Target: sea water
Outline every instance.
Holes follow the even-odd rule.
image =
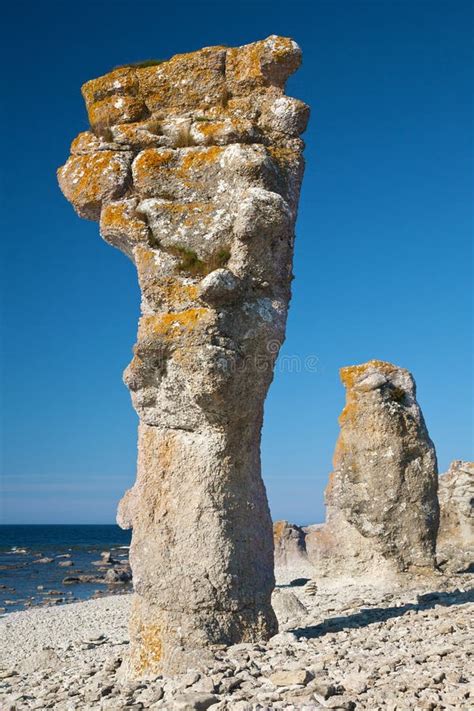
[[[71,585],[63,584],[64,578],[84,574],[97,576],[101,574],[91,562],[99,560],[101,552],[109,550],[116,561],[126,561],[128,557],[128,548],[130,544],[131,532],[122,530],[117,525],[0,525],[0,609],[1,614],[24,609],[33,605],[42,605],[46,601],[57,600],[63,602],[87,599],[93,596],[113,592],[129,590],[130,586],[117,586],[109,587],[104,583],[82,583]],[[72,561],[73,565],[69,567],[63,567],[58,564],[63,561]],[[37,563],[40,558],[53,558],[51,563]]]

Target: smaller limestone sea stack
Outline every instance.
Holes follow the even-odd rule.
[[[326,524],[308,534],[306,540],[308,554],[313,564],[329,575],[360,575],[405,572],[427,572],[435,567],[435,548],[439,519],[437,492],[437,459],[416,396],[416,387],[413,377],[407,370],[385,362],[373,360],[364,364],[340,369],[341,379],[346,388],[346,404],[339,421],[341,429],[334,456],[334,468],[325,494],[327,509]]]
[[[455,460],[451,464],[447,473],[440,477],[438,493],[440,508],[440,524],[437,545],[439,562],[448,564],[450,568],[459,569],[466,568],[474,563],[474,462]]]
[[[291,578],[298,576],[305,576],[312,577],[313,570],[307,556],[305,538],[305,531],[300,527],[284,520],[280,520],[273,523],[275,569],[277,579],[280,581],[290,582]]]

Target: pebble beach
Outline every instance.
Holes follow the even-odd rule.
[[[138,711],[142,709],[255,711],[275,709],[359,709],[397,711],[451,709],[472,710],[472,615],[474,607],[474,575],[439,575],[390,583],[320,580],[279,585],[273,599],[280,625],[280,632],[267,643],[241,644],[216,651],[213,666],[194,669],[175,677],[153,677],[140,682],[127,680],[125,673],[128,645],[127,622],[132,595],[111,596],[49,608],[37,608],[9,614],[0,620],[0,708],[4,711],[55,709],[59,711]]]

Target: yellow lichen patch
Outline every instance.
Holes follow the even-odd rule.
[[[193,305],[197,298],[198,292],[197,284],[184,281],[175,277],[157,276],[155,260],[156,253],[152,250],[138,245],[134,251],[135,260],[142,292],[152,307],[156,309],[164,307],[173,311],[178,311],[188,309]]]
[[[89,122],[93,129],[104,132],[112,126],[116,124],[135,122],[142,118],[146,110],[145,104],[137,97],[124,95],[126,96],[111,96],[87,106]]]
[[[165,435],[163,437],[160,441],[158,447],[158,451],[157,462],[161,470],[170,470],[175,459],[176,449],[176,437],[174,433]]]
[[[235,95],[258,91],[265,91],[267,87],[272,86],[283,88],[285,82],[289,75],[298,68],[301,58],[299,48],[291,39],[282,37],[272,36],[265,40],[241,47],[229,49],[227,53],[226,76],[231,93]]]
[[[90,131],[85,131],[80,133],[72,142],[70,148],[71,154],[82,155],[80,154],[91,153],[99,147],[100,143],[99,139]]]
[[[340,369],[340,377],[342,382],[346,388],[352,388],[356,382],[360,377],[365,375],[368,370],[375,368],[383,373],[388,375],[397,370],[396,366],[390,363],[378,360],[372,360],[368,362],[360,365],[348,366]]]
[[[155,275],[155,252],[148,248],[138,245],[135,249],[135,259],[139,273],[145,270],[152,270],[151,274]]]
[[[278,543],[281,539],[286,527],[286,522],[284,521],[276,521],[273,527],[273,531],[274,539],[275,543]]]
[[[123,94],[132,94],[136,92],[137,87],[136,70],[130,67],[121,67],[97,78],[89,81],[80,88],[87,105],[101,100],[107,96],[114,94],[118,95]]]
[[[339,425],[342,427],[348,419],[354,421],[358,413],[358,397],[354,394],[350,394],[352,395],[348,395],[347,401],[338,419]]]
[[[149,149],[141,152],[137,158],[136,164],[139,169],[145,173],[161,168],[165,166],[168,167],[170,162],[172,162],[176,156],[175,150],[163,148],[164,149]]]
[[[272,159],[283,169],[287,168],[289,164],[300,159],[300,155],[298,151],[292,149],[285,146],[268,146],[267,150]]]
[[[199,132],[210,140],[214,139],[219,136],[222,135],[226,128],[226,123],[223,121],[198,121],[196,125]]]
[[[163,298],[172,308],[178,309],[197,299],[198,292],[198,288],[197,284],[189,283],[184,283],[178,280],[178,279],[169,278],[160,280],[159,287],[162,292]]]
[[[177,172],[181,177],[187,177],[190,171],[202,171],[202,169],[209,165],[215,164],[221,156],[224,148],[219,146],[211,146],[206,148],[194,149],[185,152],[180,162],[179,168]]]
[[[211,145],[215,144],[220,145],[225,145],[232,142],[247,142],[253,139],[255,135],[252,123],[248,120],[235,118],[230,118],[224,119],[220,118],[219,120],[203,120],[195,119],[192,128],[192,137],[197,144]]]
[[[104,205],[101,211],[100,228],[101,233],[104,238],[112,240],[116,238],[128,241],[132,247],[134,243],[147,240],[149,235],[149,230],[144,220],[137,215],[133,206],[127,201],[117,201],[108,203]]]
[[[211,314],[208,308],[192,308],[178,312],[173,312],[143,316],[140,321],[139,330],[139,340],[144,340],[151,337],[159,337],[166,341],[174,341],[183,335],[191,332],[208,321],[207,317]]]
[[[161,630],[158,625],[143,625],[140,630],[140,641],[135,643],[132,648],[131,657],[131,664],[135,674],[140,675],[157,671],[162,657],[162,643]]]
[[[142,646],[139,652],[138,661],[140,671],[150,671],[155,670],[158,666],[162,656],[162,645],[160,629],[157,625],[151,625],[142,630]]]
[[[114,141],[119,144],[137,147],[141,148],[147,145],[146,138],[141,130],[142,122],[131,122],[129,123],[113,125],[111,133]]]
[[[58,177],[61,188],[69,201],[73,204],[80,214],[91,219],[99,219],[100,205],[104,198],[110,199],[119,196],[125,189],[128,176],[129,164],[128,154],[111,151],[101,151],[90,154],[71,156],[63,167],[58,170]]]
[[[265,41],[266,46],[271,45],[271,59],[277,63],[286,60],[289,56],[294,54],[294,43],[290,38],[279,36],[274,36]]]
[[[157,672],[163,655],[163,637],[161,627],[144,599],[138,595],[133,595],[129,623],[131,647],[130,652],[130,660],[131,670],[138,675]],[[149,428],[140,427],[140,439],[145,436]],[[140,447],[140,452],[153,451],[144,447]]]
[[[226,71],[226,75],[228,79],[237,84],[260,79],[263,84],[263,78],[261,70],[262,42],[258,42],[250,45],[234,48],[230,48],[227,52]]]
[[[144,195],[159,196],[166,200],[172,200],[177,195],[183,193],[183,189],[187,188],[192,192],[187,194],[184,189],[185,197],[195,198],[194,193],[202,191],[207,171],[218,166],[218,160],[224,148],[217,146],[185,148],[178,150],[166,148],[149,148],[144,150],[136,157],[132,168],[135,187]],[[184,209],[173,207],[174,202],[163,203],[163,210],[168,211],[169,216],[179,216],[179,210],[184,214],[189,210],[187,206],[191,204],[193,212],[207,210],[202,202],[187,203]]]
[[[118,124],[112,127],[113,140],[118,143],[132,146],[140,148],[153,147],[159,145],[161,135],[161,124],[159,121],[148,120],[140,122],[133,122],[125,124]]]
[[[114,138],[122,143],[132,144],[139,142],[139,132],[145,125],[141,122],[132,122],[124,124],[117,124],[114,128]]]
[[[168,61],[156,67],[139,68],[136,73],[140,86],[140,91],[150,111],[161,111],[170,109],[193,110],[204,108],[223,103],[225,96],[224,63],[225,50],[212,48],[175,56]]]
[[[171,175],[177,155],[175,150],[164,148],[150,148],[141,152],[136,158],[133,164],[133,169],[134,181],[138,189],[144,190],[153,189],[156,181],[159,175],[163,181],[167,174]]]

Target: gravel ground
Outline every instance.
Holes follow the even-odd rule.
[[[149,709],[253,711],[268,709],[365,709],[385,711],[411,711],[415,709],[473,709],[474,690],[469,682],[473,671],[472,615],[474,604],[473,575],[443,576],[366,586],[349,581],[337,584],[321,580],[302,586],[281,586],[274,600],[282,632],[266,644],[237,645],[217,654],[213,667],[193,670],[174,678],[157,677],[142,683],[126,681],[121,662],[126,659],[128,642],[127,625],[130,595],[111,597],[52,608],[13,613],[0,619],[0,710],[38,709],[119,711]]]

